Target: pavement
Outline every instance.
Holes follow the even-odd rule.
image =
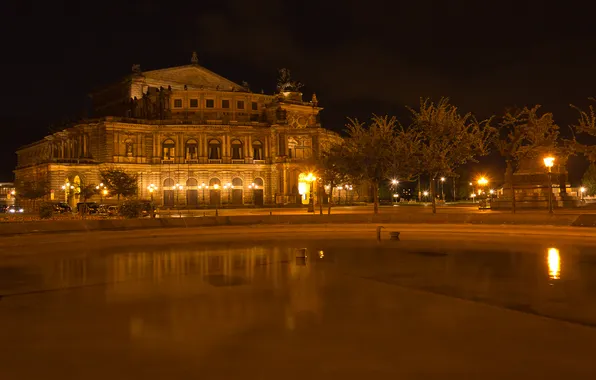
[[[51,379],[327,379],[396,378],[403,379],[529,379],[593,379],[596,368],[593,353],[596,342],[596,235],[591,229],[540,226],[385,225],[380,242],[376,240],[376,226],[368,225],[235,226],[189,229],[114,231],[7,237],[0,239],[0,379],[5,380],[38,378]],[[389,241],[389,231],[401,231],[401,241]]]

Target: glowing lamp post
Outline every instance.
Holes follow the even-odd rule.
[[[153,195],[154,191],[158,190],[157,189],[157,186],[153,185],[155,184],[150,184],[147,188],[150,194],[151,200],[152,203],[154,199]]]
[[[206,183],[202,183],[200,186],[200,187],[202,190],[202,200],[204,207],[205,205],[205,189],[209,187],[204,184]]]
[[[552,190],[552,179],[551,174],[552,168],[554,165],[555,158],[551,156],[550,156],[543,158],[543,161],[545,166],[548,170],[548,192],[549,210],[549,214],[553,214]]]
[[[445,201],[444,192],[444,183],[446,179],[444,178],[446,177],[442,177],[440,178],[441,184],[441,198],[444,202]]]
[[[308,208],[307,212],[314,212],[314,199],[313,195],[314,189],[313,191],[313,186],[314,180],[315,182],[317,178],[312,174],[314,173],[308,173],[308,175],[303,179],[307,182],[308,182],[310,187],[309,192],[309,201]]]
[[[227,190],[228,198],[228,206],[230,205],[231,201],[230,202],[230,197],[232,185],[229,182],[222,187],[226,190]]]
[[[580,197],[582,198],[580,198],[583,202],[584,196],[585,191],[586,193],[586,189],[585,187],[581,187],[580,190]]]
[[[255,204],[255,190],[259,187],[254,183],[252,183],[248,185],[248,187],[252,192],[252,201],[253,207]]]
[[[424,191],[423,194],[424,198],[426,199],[427,195],[428,197],[429,192],[428,191]]]

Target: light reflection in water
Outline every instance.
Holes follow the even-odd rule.
[[[561,269],[560,256],[559,250],[555,248],[549,248],[548,251],[547,259],[549,275],[549,278],[555,280],[560,279],[560,273]]]

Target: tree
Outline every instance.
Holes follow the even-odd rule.
[[[492,118],[480,122],[470,113],[460,115],[457,108],[449,103],[448,98],[441,98],[437,104],[427,99],[421,99],[419,110],[409,108],[413,121],[412,125],[419,135],[421,146],[419,158],[421,171],[429,175],[431,182],[430,187],[433,213],[436,213],[435,183],[438,175],[453,175],[455,169],[468,161],[477,162],[476,157],[488,154],[489,150],[489,143],[495,131],[490,125]]]
[[[19,183],[16,189],[16,193],[18,197],[32,201],[34,210],[36,207],[36,201],[44,197],[50,193],[50,188],[49,183],[45,180],[38,180],[34,181],[23,181]]]
[[[592,163],[588,168],[584,174],[582,178],[582,184],[586,189],[587,195],[591,196],[596,195],[596,165]]]
[[[536,158],[539,153],[546,149],[554,150],[557,144],[558,134],[559,127],[555,123],[552,113],[546,113],[540,116],[537,114],[541,105],[537,105],[531,108],[525,107],[520,110],[507,111],[499,124],[500,128],[500,135],[496,140],[496,145],[499,152],[505,159],[507,164],[506,173],[506,182],[510,187],[512,203],[512,213],[516,213],[516,207],[514,173],[518,168],[521,161],[528,159]]]
[[[118,202],[120,200],[120,196],[129,197],[136,195],[138,187],[138,179],[136,174],[129,174],[121,168],[109,168],[104,170],[100,171],[101,180],[111,195],[117,195]]]
[[[319,192],[321,194],[328,195],[325,191],[325,185],[328,185],[331,194],[336,185],[348,182],[354,182],[347,174],[349,171],[347,166],[348,162],[348,157],[345,145],[341,144],[334,144],[327,150],[321,153],[317,163],[319,176],[321,178]],[[331,195],[328,200],[328,215],[331,215],[331,208],[333,200]],[[320,214],[322,214],[322,196],[319,200],[320,210]]]
[[[571,126],[572,130],[577,134],[585,133],[591,136],[596,136],[596,111],[593,105],[589,105],[588,111],[584,111],[573,105],[569,105],[579,112],[579,118],[576,124]],[[573,142],[573,146],[576,151],[581,153],[592,163],[596,163],[596,145],[587,145],[579,143],[574,138]],[[592,101],[596,101],[596,98],[588,98]]]
[[[371,185],[371,189],[373,193],[374,213],[378,213],[379,200],[378,195],[379,184],[384,180],[390,178],[397,178],[408,179],[414,171],[417,154],[419,150],[417,131],[403,129],[395,117],[373,115],[368,126],[352,118],[347,126],[348,136],[345,140],[345,169],[347,174],[354,179],[367,182]]]

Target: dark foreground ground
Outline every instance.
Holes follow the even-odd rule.
[[[568,227],[421,225],[386,225],[381,242],[375,240],[375,225],[213,227],[206,229],[178,229],[15,236],[0,238],[0,379],[329,379],[396,378],[403,379],[529,379],[593,379],[596,368],[596,231]],[[400,242],[388,241],[388,231],[402,231]],[[308,258],[297,258],[304,247]]]

